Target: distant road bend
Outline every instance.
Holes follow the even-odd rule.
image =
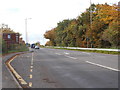
[[[29,53],[23,54],[15,58],[11,63],[11,64],[14,68],[27,83],[28,83],[29,87],[34,88],[118,88],[118,71],[119,73],[118,66],[118,57],[117,55],[113,55],[94,53],[85,52],[75,51],[65,50],[55,49],[41,48],[38,50],[34,50],[34,52],[33,53]]]

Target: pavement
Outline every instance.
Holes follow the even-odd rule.
[[[0,59],[2,66],[1,64],[2,68],[1,69],[3,70],[0,70],[1,71],[3,72],[1,74],[3,75],[0,75],[1,76],[0,81],[1,79],[2,83],[1,82],[3,90],[11,90],[12,89],[19,90],[18,87],[19,89],[18,83],[17,85],[16,80],[9,70],[6,66],[5,63],[8,59],[17,54],[19,53],[11,53],[13,54],[9,54],[2,57],[1,60]]]
[[[55,49],[41,48],[37,50],[36,51],[35,49],[33,53],[29,53],[23,54],[14,59],[11,64],[17,72],[21,75],[24,80],[28,83],[29,87],[34,88],[118,88],[118,71],[119,73],[118,64],[118,55],[112,55],[96,53],[92,53],[77,51],[65,50]],[[16,86],[14,80],[13,82],[11,76],[9,76],[8,79],[8,81],[12,81],[11,86],[14,85],[14,87]],[[6,75],[9,73],[5,73]],[[3,69],[5,68],[4,66]],[[3,85],[4,87],[4,82]]]
[[[2,89],[2,57],[0,57],[0,90]]]

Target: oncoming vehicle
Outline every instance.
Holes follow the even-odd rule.
[[[35,48],[35,44],[31,44],[31,48]]]
[[[39,46],[35,46],[35,49],[39,49]]]

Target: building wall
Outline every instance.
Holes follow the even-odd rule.
[[[3,38],[7,44],[8,48],[10,47],[8,46],[15,44],[19,44],[19,33],[3,33]]]

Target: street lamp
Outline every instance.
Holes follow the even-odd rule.
[[[25,21],[25,27],[26,39],[26,45],[28,45],[28,38],[27,25],[27,21],[33,18],[26,18]]]
[[[92,1],[90,0],[90,28],[92,31],[92,7],[91,4],[92,6]],[[91,49],[92,47],[92,37],[91,39]]]
[[[92,5],[91,7],[92,3],[91,0],[90,1],[90,24],[92,29]]]

